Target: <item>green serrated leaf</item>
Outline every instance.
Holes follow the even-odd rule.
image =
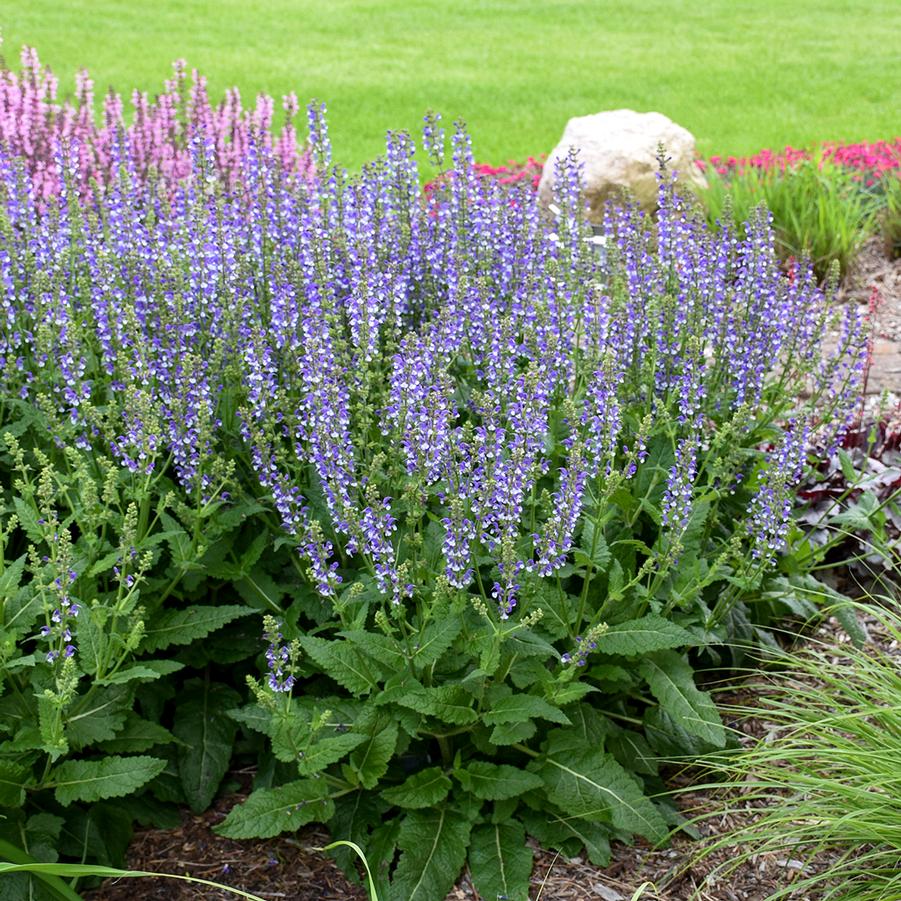
[[[154,652],[172,645],[187,645],[198,639],[203,638],[239,617],[250,615],[252,611],[244,607],[231,605],[215,607],[209,606],[197,606],[182,610],[165,610],[149,624],[140,649],[146,652]]]
[[[544,685],[553,681],[553,677],[545,662],[535,657],[522,659],[516,658],[509,667],[509,677],[514,686],[521,690],[525,690],[537,684]]]
[[[499,801],[513,798],[542,786],[544,781],[536,774],[523,769],[504,764],[497,764],[484,761],[471,761],[455,772],[455,776],[464,788],[481,800]]]
[[[647,739],[660,756],[675,758],[695,757],[699,758],[713,751],[714,747],[694,734],[687,731],[682,723],[669,716],[661,707],[650,707],[644,712],[643,723]]]
[[[444,898],[452,888],[465,862],[471,827],[470,821],[452,808],[444,807],[438,810],[410,811],[402,821],[397,842],[402,852],[392,882],[390,898],[394,901],[436,901]]]
[[[431,767],[413,774],[402,784],[382,792],[381,796],[391,804],[410,809],[419,809],[433,806],[447,797],[452,785],[451,781],[439,767]]]
[[[141,787],[161,773],[166,765],[166,760],[145,756],[132,756],[126,757],[114,755],[97,760],[67,760],[51,771],[47,783],[55,789],[56,800],[65,807],[76,801],[93,802],[108,798],[125,796]]]
[[[123,862],[125,853],[132,836],[132,818],[118,801],[101,802],[85,808],[74,805],[66,811],[65,823],[61,831],[58,849],[61,856],[76,859],[90,858],[102,864],[119,864]]]
[[[230,762],[237,723],[226,713],[241,699],[237,692],[223,685],[199,680],[192,680],[181,695],[174,716],[173,733],[182,743],[177,752],[178,770],[185,796],[192,810],[199,813],[206,809],[213,800]]]
[[[390,898],[390,873],[397,853],[397,841],[403,817],[399,816],[390,819],[373,829],[365,845],[373,876],[377,888],[379,901]]]
[[[657,614],[651,613],[639,619],[627,621],[610,627],[598,640],[598,649],[601,653],[629,657],[647,654],[659,650],[692,646],[698,644],[697,639],[683,628]]]
[[[402,645],[394,639],[381,634],[360,630],[344,631],[337,633],[346,640],[359,647],[362,651],[392,672],[402,671],[407,665],[406,651]]]
[[[865,646],[870,639],[865,626],[852,603],[840,603],[830,607],[830,611],[847,633],[855,646],[859,648]]]
[[[12,762],[0,760],[0,808],[15,808],[20,807],[24,804],[25,794],[24,788],[29,772],[26,768]]]
[[[39,522],[39,517],[37,511],[21,497],[17,496],[13,498],[17,517],[21,526],[25,531],[28,537],[29,541],[35,544],[40,544],[43,540],[43,530]]]
[[[564,683],[551,682],[544,685],[545,695],[550,703],[559,707],[563,707],[581,699],[590,693],[600,691],[594,686],[583,682],[572,681]]]
[[[658,757],[653,751],[644,735],[630,729],[623,729],[615,728],[606,740],[606,749],[626,768],[634,772],[654,776],[658,775],[659,768]]]
[[[521,723],[534,718],[538,718],[565,725],[571,724],[569,718],[556,707],[552,705],[542,698],[532,695],[519,693],[500,699],[493,704],[490,710],[482,715],[483,722],[490,725]]]
[[[64,823],[64,818],[48,813],[39,813],[30,816],[25,825],[25,829],[29,853],[36,859],[43,862],[56,862],[59,857],[58,849],[60,832]]]
[[[548,799],[568,815],[600,822],[609,821],[618,829],[643,836],[654,842],[663,840],[668,832],[662,817],[629,774],[611,755],[591,750],[569,752],[559,758],[549,757],[536,764],[537,770],[544,780]]]
[[[497,724],[492,730],[489,737],[491,743],[498,746],[507,746],[525,741],[533,737],[537,731],[537,725],[531,720],[521,722]]]
[[[121,730],[132,707],[133,690],[125,686],[114,685],[96,689],[78,698],[66,711],[65,730],[66,737],[74,749],[80,749],[112,738]]]
[[[648,442],[645,458],[633,481],[635,496],[641,498],[649,496],[655,497],[662,493],[666,478],[674,462],[675,455],[672,441],[667,435],[659,434]]]
[[[303,635],[298,639],[303,649],[322,669],[332,679],[353,694],[364,695],[378,688],[384,675],[377,662],[360,648],[347,641],[330,641],[313,636]]]
[[[608,576],[608,589],[607,587],[608,596],[612,598],[618,598],[622,591],[625,581],[625,577],[623,567],[618,559],[614,559],[610,566]]]
[[[581,555],[576,554],[576,562],[581,564],[592,563],[599,574],[605,572],[611,561],[612,554],[601,531],[595,532],[595,523],[591,518],[586,517],[583,524],[581,545],[580,547]],[[580,560],[580,556],[585,560]]]
[[[353,751],[348,761],[350,767],[363,787],[370,789],[374,788],[385,773],[397,747],[398,727],[396,723],[379,717],[375,722],[365,742]]]
[[[304,749],[296,760],[299,775],[304,776],[312,775],[323,770],[330,765],[341,759],[360,745],[368,740],[368,736],[352,732],[320,738]]]
[[[873,520],[879,508],[879,503],[875,493],[863,493],[858,501],[839,513],[831,515],[829,519],[830,526],[843,525],[848,532],[861,531],[870,531],[879,526]]]
[[[500,665],[500,647],[498,642],[492,635],[481,633],[476,636],[473,642],[473,646],[479,655],[479,668],[491,676],[494,676]]]
[[[838,450],[838,457],[843,475],[846,481],[851,484],[855,484],[859,476],[853,464],[851,457],[845,449],[842,448]]]
[[[639,671],[647,681],[652,693],[665,711],[687,731],[719,748],[725,747],[725,731],[715,706],[709,695],[696,688],[692,667],[676,651],[662,651],[640,662]]]
[[[34,593],[33,586],[28,585],[14,592],[4,600],[0,601],[0,623],[8,636],[17,639],[29,632],[35,622],[43,612],[44,608],[40,597]]]
[[[23,575],[27,554],[23,554],[18,558],[7,565],[0,574],[0,601],[6,601],[11,599],[19,590],[22,575]],[[3,625],[8,625],[5,615],[2,620]]]
[[[589,861],[599,867],[608,867],[611,859],[610,834],[609,828],[586,819],[565,816],[551,807],[540,811],[522,810],[519,815],[524,821],[528,832],[545,848],[558,850],[567,855],[575,855],[583,848]]]
[[[335,799],[335,813],[328,824],[330,834],[366,847],[373,870],[377,868],[376,860],[381,864],[381,859],[373,856],[373,845],[371,838],[375,830],[383,821],[388,805],[371,792],[364,790],[359,790]],[[351,872],[354,865],[354,857],[350,849],[338,847],[330,851],[345,872]]]
[[[271,735],[272,715],[257,704],[250,704],[240,708],[228,710],[226,714],[239,723],[254,731],[267,735]]]
[[[602,749],[611,727],[608,719],[599,711],[587,704],[580,704],[568,711],[572,722],[570,727],[551,730],[547,738],[547,752],[553,754],[560,755],[571,750],[578,751],[585,748]]]
[[[234,502],[219,509],[216,514],[216,520],[223,529],[230,530],[245,521],[248,517],[260,512],[264,512],[267,508],[251,498],[243,497]]]
[[[404,693],[395,698],[395,702],[424,714],[436,717],[454,725],[467,725],[476,721],[478,716],[472,705],[473,697],[462,686],[453,684],[429,688],[422,688]]]
[[[544,659],[557,661],[559,656],[553,645],[530,629],[517,628],[515,632],[506,636],[505,650],[514,652],[520,657],[539,657]]]
[[[129,713],[123,728],[110,739],[102,742],[98,745],[99,749],[107,753],[115,754],[134,753],[150,750],[154,745],[172,743],[175,739],[171,732],[162,726],[139,717],[133,713]]]
[[[328,787],[322,779],[308,779],[289,783],[275,788],[257,789],[245,801],[232,809],[224,820],[212,829],[216,834],[233,839],[270,838],[286,831],[295,831],[301,826],[311,822],[327,822],[334,814],[334,803],[327,797]]]
[[[276,612],[281,610],[281,601],[286,591],[267,573],[262,568],[258,567],[252,571],[244,574],[233,583],[236,590],[243,600],[255,609]],[[263,533],[270,540],[268,533]]]
[[[116,548],[97,560],[86,573],[90,578],[110,571],[120,561],[122,554],[121,549]],[[147,537],[136,547],[136,551],[141,552],[149,549],[163,542],[168,541],[178,534],[184,534],[182,530],[157,532]]]
[[[79,615],[76,627],[77,640],[80,664],[89,675],[95,675],[103,663],[108,637],[102,620],[106,612],[87,605]]]
[[[429,622],[423,631],[414,652],[413,660],[417,665],[428,666],[438,661],[451,647],[462,629],[462,617],[449,615],[445,617]]]
[[[481,897],[487,899],[507,899],[511,901],[528,901],[529,883],[533,862],[532,850],[526,845],[524,827],[517,820],[510,820],[504,823],[478,826],[472,832],[469,854],[469,867],[476,889]]]
[[[120,670],[102,679],[97,679],[97,684],[101,685],[116,684],[123,684],[133,681],[153,681],[162,677],[178,671],[184,668],[184,664],[169,660],[161,660],[157,661],[143,661]]]

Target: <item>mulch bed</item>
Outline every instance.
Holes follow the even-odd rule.
[[[228,884],[265,898],[301,901],[367,901],[366,891],[350,882],[329,858],[315,850],[330,841],[326,832],[306,828],[293,836],[264,841],[239,842],[215,836],[210,830],[242,796],[225,797],[202,816],[185,813],[181,827],[174,830],[145,830],[137,833],[128,855],[127,867],[134,869],[184,874]],[[764,901],[803,865],[787,857],[765,861],[758,859],[730,874],[727,882],[708,879],[711,872],[728,859],[728,853],[713,856],[679,874],[699,846],[689,838],[677,837],[669,848],[655,850],[640,844],[634,847],[616,845],[610,866],[601,870],[581,858],[569,859],[533,846],[536,854],[531,897],[537,901],[582,901],[588,899],[627,901],[644,882],[652,884],[641,897],[645,901],[687,901],[696,891],[699,901]],[[137,894],[143,901],[234,901],[235,895],[217,889],[162,879],[158,880],[108,880],[100,889],[86,894],[87,901],[134,901]],[[465,875],[446,901],[474,901],[479,897]],[[715,799],[688,795],[690,804],[715,803]],[[733,824],[727,817],[717,820],[717,832],[729,829]]]
[[[839,293],[839,300],[868,306],[875,291],[876,307],[875,326],[873,340],[873,356],[867,386],[869,398],[868,411],[875,411],[879,395],[885,391],[889,396],[889,406],[896,405],[901,397],[901,258],[892,260],[886,256],[884,242],[879,238],[870,238],[862,247],[849,272]]]

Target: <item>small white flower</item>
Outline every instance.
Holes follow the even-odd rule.
[[[561,211],[559,207],[554,203],[550,203],[548,206],[549,211],[558,219],[561,215]]]

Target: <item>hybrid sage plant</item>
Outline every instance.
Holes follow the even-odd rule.
[[[786,609],[805,574],[791,555],[793,491],[810,455],[833,449],[851,418],[867,341],[855,308],[846,309],[838,343],[823,347],[832,301],[804,265],[782,272],[765,212],[736,230],[708,231],[663,167],[657,215],[612,206],[598,229],[585,221],[577,157],[560,162],[555,205],[543,212],[530,188],[477,177],[466,131],[458,126],[447,145],[438,117],[427,117],[423,145],[442,177],[424,197],[410,136],[389,133],[385,155],[352,177],[331,162],[323,107],[308,111],[316,178],[291,178],[263,142],[249,141],[238,179],[218,180],[211,143],[195,137],[190,176],[163,197],[138,176],[127,141],[113,142],[110,182],[91,204],[66,187],[76,176],[64,141],[56,149],[59,198],[42,213],[23,164],[2,159],[3,217],[0,229],[3,526],[2,798],[14,840],[79,856],[108,857],[133,819],[165,821],[165,803],[210,804],[235,753],[258,764],[253,792],[216,828],[226,837],[266,837],[315,821],[366,849],[385,897],[421,901],[442,897],[467,864],[483,897],[526,898],[531,859],[525,836],[604,865],[613,839],[662,841],[678,816],[661,800],[657,756],[723,748],[727,733],[693,671],[726,661],[725,643],[750,636]]]

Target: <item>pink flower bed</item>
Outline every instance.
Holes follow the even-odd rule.
[[[867,186],[873,184],[886,173],[901,169],[901,136],[890,140],[844,144],[835,142],[825,143],[816,149],[787,147],[781,151],[765,149],[749,157],[723,156],[717,155],[696,160],[700,169],[711,167],[721,174],[739,174],[751,170],[765,171],[790,169],[803,161],[814,159],[830,162],[865,176]],[[484,176],[496,178],[503,183],[510,184],[528,181],[537,188],[542,173],[544,158],[529,157],[526,162],[511,161],[507,165],[494,167],[487,164],[475,164],[477,173]]]
[[[537,189],[542,175],[545,157],[537,158],[530,156],[525,162],[509,161],[507,165],[493,166],[489,164],[478,163],[474,166],[477,174],[497,179],[502,184],[514,184],[526,182],[531,183],[532,187]]]
[[[805,160],[818,159],[822,162],[829,162],[864,175],[869,186],[886,173],[901,168],[901,136],[891,140],[846,144],[831,142],[822,144],[817,152],[810,149],[788,147],[781,151],[765,149],[749,157],[721,156],[713,155],[707,161],[699,160],[702,169],[708,164],[721,174],[741,173],[750,170],[760,170],[767,171],[775,169],[785,171]]]

